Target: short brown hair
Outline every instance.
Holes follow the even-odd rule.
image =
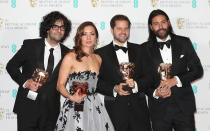
[[[128,25],[130,29],[131,23],[128,17],[124,15],[119,14],[114,16],[113,16],[110,22],[110,25],[113,30],[116,24],[116,21],[120,20],[124,20],[128,22]]]

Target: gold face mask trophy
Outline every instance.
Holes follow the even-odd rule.
[[[135,64],[131,62],[122,62],[124,63],[120,63],[120,73],[124,81],[126,81],[128,79],[133,79],[134,71],[135,68]],[[127,85],[125,86],[123,86],[123,90],[128,91],[130,93],[132,93],[132,88]]]
[[[37,68],[36,68],[32,76],[32,80],[43,85],[45,84],[47,80],[49,75],[47,74],[49,73],[41,69]],[[29,99],[36,100],[36,98],[38,94],[37,92],[33,91],[30,90],[27,96]],[[38,88],[40,88],[39,86]]]
[[[72,83],[72,87],[71,87],[73,90],[75,94],[79,88],[80,90],[79,94],[82,95],[87,93],[88,87],[88,82],[79,82],[73,81]],[[84,103],[84,101],[80,102],[82,103],[75,103],[74,108],[75,111],[83,111]]]
[[[171,74],[171,70],[172,64],[168,63],[160,63],[159,67],[158,68],[158,72],[162,81],[164,81],[171,78],[172,77]],[[166,92],[168,88],[163,86],[160,88],[164,88],[160,91],[163,93],[165,93]]]

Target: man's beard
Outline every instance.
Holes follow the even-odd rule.
[[[120,43],[124,43],[128,40],[129,36],[127,38],[123,39],[123,40],[118,37],[115,35],[114,34],[114,39],[120,42]]]
[[[165,29],[160,29],[154,32],[157,37],[161,39],[163,39],[167,38],[167,37],[169,34],[169,28]],[[165,32],[165,34],[162,34],[158,33],[162,30],[166,31]]]
[[[62,37],[59,38],[61,39],[56,39],[56,37],[53,37],[50,33],[49,36],[50,40],[56,42],[57,43],[62,42],[60,41],[64,38]]]

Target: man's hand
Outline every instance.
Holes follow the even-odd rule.
[[[177,82],[176,78],[170,78],[172,79],[168,79],[164,81],[162,81],[162,82],[164,86],[164,87],[171,88],[177,84]]]
[[[155,95],[162,98],[166,98],[171,96],[171,88],[165,87],[164,86],[163,82],[161,82],[157,89],[156,90],[156,91]]]
[[[125,83],[120,83],[119,85],[115,86],[114,90],[121,96],[131,95],[130,94],[128,91],[125,91],[121,88],[124,88],[122,87],[128,84]]]
[[[134,88],[135,86],[134,80],[132,79],[127,79],[126,82],[129,87]]]
[[[26,88],[30,89],[32,91],[37,91],[39,87],[40,87],[43,85],[39,83],[32,80],[33,79],[28,79],[25,84]]]

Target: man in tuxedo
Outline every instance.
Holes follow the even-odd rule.
[[[56,90],[58,75],[59,70],[61,62],[65,54],[69,52],[69,49],[61,43],[66,39],[69,34],[71,30],[71,21],[67,19],[64,15],[57,11],[54,11],[44,16],[40,26],[40,39],[34,39],[24,40],[22,47],[20,49],[12,58],[8,63],[6,68],[8,72],[11,77],[19,86],[17,95],[13,111],[17,114],[17,119],[18,131],[34,131],[38,129],[40,131],[53,131],[56,123],[59,112],[60,106],[60,94]],[[38,68],[47,71],[49,75],[47,80],[45,84],[41,84],[32,80],[32,73]]]
[[[131,24],[127,16],[121,15],[115,15],[110,22],[111,30],[112,36],[113,34],[114,39],[111,43],[95,51],[101,56],[102,62],[99,74],[99,79],[97,85],[97,91],[105,96],[104,98],[105,106],[111,119],[116,131],[140,131],[138,130],[147,131],[151,131],[148,109],[145,96],[144,91],[147,91],[146,86],[149,80],[145,78],[146,70],[142,70],[146,65],[146,63],[142,62],[143,58],[139,53],[141,50],[140,46],[136,44],[128,42],[130,32],[130,28]],[[119,64],[124,62],[131,62],[135,64],[134,78],[132,79],[130,78],[125,81],[124,82],[120,73],[120,68]],[[123,89],[125,85],[129,85],[128,89]]]
[[[173,129],[176,131],[195,131],[194,114],[196,110],[194,94],[190,83],[201,77],[203,73],[203,68],[190,40],[190,39],[182,36],[174,35],[172,27],[168,15],[163,11],[158,9],[151,12],[148,21],[149,35],[148,42],[143,43],[142,47],[146,50],[150,57],[152,67],[151,68],[151,74],[153,74],[153,87],[155,90],[153,94],[154,99],[149,99],[149,107],[151,115],[152,125],[154,131],[172,131]],[[171,69],[171,77],[165,80],[161,80],[158,70],[160,63],[167,63],[172,64]]]

